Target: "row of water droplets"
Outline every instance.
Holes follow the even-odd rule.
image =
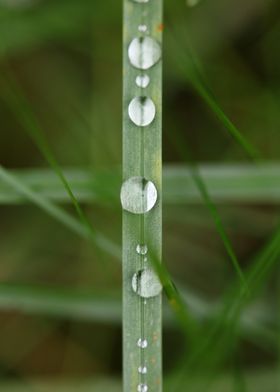
[[[148,299],[160,294],[162,288],[159,280],[152,268],[148,268],[148,248],[145,243],[144,222],[144,214],[150,211],[156,204],[158,195],[156,187],[152,181],[145,178],[143,161],[142,164],[142,176],[132,177],[125,181],[122,186],[121,193],[121,201],[123,209],[134,214],[140,214],[141,225],[141,235],[140,242],[136,247],[136,252],[140,260],[138,268],[132,278],[132,290],[138,295],[140,300],[139,304],[141,325],[141,337],[136,341],[137,346],[140,350],[140,363],[138,368],[139,378],[139,383],[137,387],[137,392],[147,392],[149,388],[146,382],[146,375],[148,371],[146,360],[145,351],[148,347],[148,341],[145,336],[145,308]],[[145,22],[145,18],[147,13],[146,4],[151,0],[131,0],[135,3],[142,3],[142,19],[137,28],[137,36],[131,40],[128,49],[128,56],[131,66],[139,71],[135,80],[136,86],[140,88],[141,94],[133,97],[128,106],[128,115],[133,124],[136,125],[141,133],[141,151],[145,146],[143,140],[143,128],[148,126],[154,121],[156,114],[156,107],[153,101],[144,91],[149,86],[151,81],[148,71],[160,61],[161,57],[161,46],[155,39],[149,36],[149,29]]]

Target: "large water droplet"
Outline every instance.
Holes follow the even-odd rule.
[[[121,190],[121,201],[123,209],[129,212],[136,214],[141,214],[145,213],[149,211],[153,208],[156,203],[157,199],[157,191],[155,186],[152,181],[149,181],[142,177],[132,177],[123,183]]]
[[[128,113],[131,120],[135,125],[140,126],[147,126],[151,124],[155,117],[156,111],[155,105],[154,103],[149,97],[139,96],[140,97],[135,97],[130,103],[128,107]]]
[[[139,384],[137,388],[137,392],[147,392],[148,390],[148,386],[145,384]]]
[[[141,374],[147,374],[147,367],[145,366],[140,366],[138,369],[138,373]]]
[[[136,84],[138,87],[145,88],[149,85],[150,81],[150,77],[149,76],[145,74],[146,75],[138,75],[136,78]]]
[[[139,338],[137,342],[137,346],[140,348],[144,349],[147,348],[148,344],[147,340],[145,339]]]
[[[150,37],[140,37],[138,38],[134,38],[131,42],[128,49],[128,54],[131,64],[135,67],[139,69],[146,70],[150,68],[156,64],[160,60],[161,56],[161,48],[158,42],[154,39]]]
[[[146,255],[148,251],[148,249],[147,245],[143,244],[144,245],[138,244],[136,247],[136,252],[140,255]]]
[[[162,286],[160,281],[155,272],[151,269],[142,269],[133,275],[132,280],[132,288],[135,293],[144,298],[149,298],[154,297],[160,294],[162,290]]]

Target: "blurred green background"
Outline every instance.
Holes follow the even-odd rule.
[[[184,292],[191,311],[207,329],[207,320],[215,317],[215,307],[236,276],[209,211],[196,193],[194,184],[178,174],[186,163],[173,140],[183,141],[194,162],[198,163],[205,182],[210,175],[209,190],[241,266],[245,270],[278,228],[280,181],[278,160],[280,149],[279,127],[280,79],[279,43],[280,35],[280,3],[276,0],[234,0],[166,1],[164,35],[163,159],[166,166],[164,214],[164,260],[173,278]],[[95,230],[117,244],[121,245],[121,212],[118,200],[120,181],[122,130],[122,1],[118,0],[0,0],[0,120],[0,163],[18,178],[74,216],[75,212],[66,194],[29,131],[45,135],[53,154],[72,186]],[[18,192],[0,177],[0,388],[4,391],[102,391],[121,391],[121,267],[117,252],[101,252],[89,241],[60,223],[29,200],[17,196]],[[272,269],[264,276],[262,286],[245,315],[236,343],[228,342],[228,353],[211,379],[207,391],[256,391],[276,392],[279,388],[279,278],[278,253]],[[206,87],[213,92],[219,105],[266,163],[264,174],[228,132],[226,121],[221,121],[197,91],[190,66],[195,57]],[[181,329],[167,309],[164,320],[164,373],[167,379],[176,373],[185,354]],[[12,94],[20,98],[16,104]]]

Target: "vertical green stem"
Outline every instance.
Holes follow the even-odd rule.
[[[124,392],[158,392],[162,390],[161,293],[153,290],[154,286],[153,280],[140,280],[141,271],[152,271],[152,266],[150,260],[151,255],[161,261],[162,223],[162,166],[161,135],[162,121],[161,117],[162,107],[162,72],[161,57],[158,53],[157,47],[161,52],[162,36],[162,0],[124,0],[123,67],[123,177],[124,184],[133,177],[142,178],[142,208],[145,213],[133,213],[123,205],[123,357]],[[151,209],[147,207],[145,188],[147,181],[151,181],[155,186],[157,191],[157,199],[155,204]],[[138,113],[139,126],[135,123],[129,114],[128,109],[131,102],[135,97],[139,97],[140,107]],[[136,55],[136,65],[127,52],[134,38],[139,38],[141,52]],[[150,110],[146,111],[148,103],[147,97],[152,100],[155,110],[155,115],[151,122],[145,123],[146,117],[150,117]],[[150,45],[148,51],[144,50],[142,45],[145,38],[153,40],[156,46]],[[144,77],[150,81],[147,86],[144,80],[141,87],[136,81],[137,76]],[[133,276],[137,285],[139,292],[135,292],[132,287]],[[133,189],[125,197],[133,202]],[[137,252],[137,245],[142,245],[142,252]],[[143,288],[148,295],[138,295]],[[150,57],[153,64],[145,66]],[[147,197],[149,206],[149,195]]]

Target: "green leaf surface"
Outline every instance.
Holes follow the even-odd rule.
[[[136,294],[132,289],[132,276],[145,268],[152,268],[151,261],[151,255],[155,255],[157,260],[161,260],[162,244],[162,104],[162,65],[160,60],[147,70],[137,69],[130,63],[128,55],[128,48],[132,40],[136,37],[140,38],[146,34],[139,31],[138,26],[146,25],[149,32],[149,38],[154,38],[160,46],[162,42],[162,25],[163,1],[135,2],[124,0],[123,39],[123,181],[127,181],[129,178],[137,176],[153,182],[157,191],[157,202],[151,210],[143,214],[134,214],[124,210],[123,215],[123,358],[124,392],[136,391],[140,384],[146,384],[151,392],[162,392],[162,351],[161,294],[145,299]],[[152,122],[145,126],[136,126],[128,115],[128,108],[131,100],[137,96],[150,98],[155,106],[155,116]],[[143,75],[148,74],[150,78],[150,84],[145,88],[140,88],[134,83],[138,74]],[[136,249],[137,244],[146,244],[148,249],[147,256],[137,254]],[[140,59],[145,56],[154,56],[152,48],[148,50],[140,52]],[[147,374],[139,375],[138,366],[148,366]],[[139,348],[137,343],[140,339],[147,342],[147,347],[143,349]],[[147,286],[153,283],[148,281]],[[140,116],[144,117],[142,111]]]

